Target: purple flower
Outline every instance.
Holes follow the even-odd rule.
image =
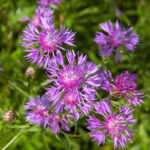
[[[37,97],[34,99],[35,98],[30,98],[29,102],[25,105],[26,115],[26,120],[31,123],[33,124],[42,125],[42,127],[45,123],[45,121],[48,116],[48,111],[49,111],[48,109],[50,104],[46,97],[44,96],[42,97]]]
[[[60,4],[62,0],[38,0],[38,4],[41,6],[47,7],[51,5],[59,5]]]
[[[113,79],[111,73],[108,71],[103,71],[100,73],[101,79],[101,88],[104,90],[108,92],[112,95],[117,97],[120,96],[126,99],[129,103],[130,104],[135,105],[133,106],[140,105],[143,101],[143,93],[142,93],[139,91],[137,89],[136,77],[135,74],[131,74],[127,71],[124,72],[119,75],[116,76],[114,80]]]
[[[110,136],[113,141],[114,145],[114,148],[124,148],[126,144],[132,140],[132,134],[128,126],[133,124],[135,123],[135,119],[133,117],[132,112],[129,108],[125,106],[121,108],[119,113],[113,113],[108,102],[105,100],[102,101],[97,103],[95,108],[97,113],[100,115],[104,117],[104,119],[103,120],[99,120],[97,117],[91,116],[89,117],[88,122],[88,129],[90,130],[90,134],[91,138],[99,144],[104,144],[106,136]]]
[[[72,32],[62,27],[61,28],[59,31],[55,29],[53,22],[53,15],[48,11],[49,12],[45,11],[48,9],[42,10],[45,8],[39,8],[35,16],[32,21],[28,26],[23,33],[22,40],[23,41],[22,44],[26,49],[27,54],[26,56],[28,60],[39,65],[40,66],[46,67],[47,65],[50,61],[55,52],[58,51],[62,50],[64,45],[74,46],[74,39],[75,33]]]
[[[143,94],[137,90],[136,78],[135,74],[131,74],[127,71],[124,72],[117,76],[116,77],[114,81],[114,84],[112,90],[112,94],[118,96],[116,95],[120,95],[122,96],[126,99],[127,99],[130,104],[135,105],[133,106],[140,105],[143,101]]]
[[[69,131],[70,129],[68,125],[69,117],[67,114],[59,113],[53,113],[53,105],[52,105],[49,100],[51,98],[47,96],[49,95],[45,95],[41,97],[36,97],[35,99],[31,98],[30,98],[29,102],[25,105],[26,115],[26,119],[29,123],[34,124],[36,124],[42,126],[46,128],[50,128],[53,133],[55,134],[59,133],[62,129],[66,131]]]
[[[53,59],[47,69],[49,78],[52,86],[54,87],[48,89],[47,93],[51,95],[54,95],[52,99],[51,100],[53,104],[55,107],[55,111],[59,112],[63,110],[69,112],[72,116],[73,114],[74,118],[78,119],[81,113],[87,114],[92,107],[93,105],[93,101],[95,100],[96,90],[100,85],[99,80],[98,70],[97,66],[93,63],[92,62],[88,62],[86,56],[82,55],[77,55],[72,51],[67,51],[66,55],[66,59],[59,51],[53,58]]]
[[[123,46],[129,50],[127,51],[134,51],[135,48],[139,40],[137,34],[131,30],[133,29],[131,28],[126,29],[122,27],[121,26],[118,21],[113,25],[111,21],[109,21],[101,24],[100,25],[101,30],[102,28],[102,32],[97,32],[95,39],[95,41],[100,48],[100,55],[103,57],[109,57],[114,52],[116,53],[116,57],[120,56],[120,53],[118,49],[122,46]],[[116,58],[118,59],[120,58]]]

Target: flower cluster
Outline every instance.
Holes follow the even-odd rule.
[[[25,106],[26,114],[26,119],[29,123],[38,125],[46,128],[50,128],[55,135],[63,130],[69,132],[71,125],[83,117],[87,117],[87,127],[90,133],[91,138],[99,144],[104,144],[106,137],[110,137],[113,140],[114,148],[124,148],[128,142],[131,142],[132,138],[132,132],[130,129],[130,125],[135,125],[135,120],[133,116],[133,107],[140,105],[143,101],[143,93],[138,90],[136,80],[136,75],[132,74],[127,71],[121,73],[114,78],[113,77],[110,71],[100,69],[97,65],[90,61],[89,61],[87,56],[65,48],[63,46],[74,46],[75,33],[66,28],[61,25],[60,29],[56,29],[54,23],[54,14],[51,5],[59,5],[62,0],[39,0],[35,15],[30,21],[22,36],[22,45],[27,53],[26,58],[32,63],[34,63],[46,70],[49,85],[46,89],[46,91],[41,97],[31,98],[30,99]],[[126,47],[129,51],[133,51],[138,42],[138,36],[133,32],[131,28],[127,29],[122,28],[117,21],[114,26],[110,21],[108,23],[104,23],[100,25],[103,32],[98,32],[94,41],[102,48],[100,52],[102,56],[110,56],[114,51],[119,57],[119,48],[122,46]],[[99,92],[103,92],[106,91],[108,95],[107,97],[103,97],[102,100],[98,100]],[[114,101],[116,99],[119,104],[115,108]],[[125,103],[120,102],[123,98]]]
[[[113,52],[116,54],[116,59],[119,60],[121,56],[120,56],[121,54],[119,50],[120,47],[123,46],[129,51],[134,51],[137,44],[139,40],[137,34],[131,30],[133,29],[131,28],[126,29],[121,26],[121,25],[118,21],[113,25],[114,24],[110,21],[100,24],[100,28],[102,29],[102,32],[97,32],[96,34],[95,41],[100,48],[100,55],[103,57],[107,57],[111,56]]]

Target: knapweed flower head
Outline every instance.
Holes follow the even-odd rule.
[[[44,96],[34,98],[30,98],[29,102],[25,105],[26,115],[26,119],[29,123],[38,125],[42,126],[46,128],[50,128],[53,133],[56,134],[60,132],[62,130],[69,131],[68,120],[70,119],[64,114],[53,113],[52,110],[52,106],[47,95],[42,95]]]
[[[48,88],[47,93],[51,95],[53,94],[54,95],[52,99],[51,99],[55,106],[55,110],[60,111],[64,110],[68,112],[73,115],[76,119],[78,119],[82,113],[87,114],[92,107],[95,99],[96,93],[96,89],[100,86],[99,81],[98,68],[94,63],[90,62],[87,61],[87,57],[83,55],[76,54],[72,51],[68,50],[66,53],[66,58],[62,53],[58,52],[53,58],[53,59],[47,69],[49,78],[51,83],[54,86],[52,88]]]
[[[114,144],[114,148],[123,148],[125,147],[127,143],[132,141],[132,134],[129,128],[129,125],[133,125],[135,122],[135,120],[132,114],[132,110],[126,106],[120,108],[119,112],[113,113],[115,112],[112,112],[111,108],[107,100],[102,100],[102,101],[97,103],[95,107],[97,114],[98,114],[104,118],[101,120],[98,118],[94,116],[90,116],[88,120],[88,129],[90,130],[90,134],[91,138],[99,144],[104,144],[105,142],[106,137],[108,137],[108,136],[112,139]]]
[[[29,102],[25,105],[26,115],[26,120],[32,124],[36,124],[39,125],[44,126],[45,122],[47,119],[49,115],[49,111],[50,103],[48,100],[46,96],[39,97],[39,96],[35,98],[30,98]]]
[[[62,0],[38,0],[38,4],[41,6],[47,7],[51,5],[59,5],[60,4]]]
[[[43,10],[39,9],[37,12],[37,16],[36,14],[35,17],[28,26],[23,33],[22,40],[23,41],[22,44],[25,48],[27,53],[26,57],[30,62],[35,63],[39,66],[46,67],[49,62],[56,51],[58,51],[62,50],[64,45],[74,46],[74,39],[75,33],[74,33],[63,27],[60,28],[60,30],[56,30],[53,23],[53,15],[49,15],[51,14],[48,12],[44,12],[43,14]]]
[[[129,51],[134,51],[137,44],[139,40],[137,34],[134,32],[133,32],[132,28],[124,29],[126,28],[122,27],[118,21],[114,24],[110,21],[100,24],[100,28],[102,29],[102,32],[97,32],[95,39],[95,41],[100,48],[100,55],[103,57],[109,57],[114,52],[115,52],[117,57],[121,55],[120,54],[119,48],[122,46],[123,46]],[[118,57],[117,59],[119,59]]]
[[[101,71],[100,75],[101,77],[101,88],[106,91],[108,92],[113,96],[119,97],[118,96],[122,97],[127,100],[129,104],[136,106],[136,105],[140,105],[143,101],[143,93],[141,93],[138,89],[137,91],[136,75],[134,74],[132,74],[127,71],[124,72],[116,76],[115,79],[114,79],[109,71]]]

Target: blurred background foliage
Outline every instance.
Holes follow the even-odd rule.
[[[64,25],[77,33],[76,40],[77,45],[75,49],[87,54],[91,60],[98,64],[103,65],[108,69],[109,69],[115,74],[119,73],[123,70],[127,70],[137,73],[139,86],[145,94],[145,103],[140,107],[135,109],[135,115],[137,119],[137,123],[134,129],[134,134],[133,143],[129,144],[126,149],[129,150],[150,150],[150,73],[150,0],[71,0],[63,0],[62,5],[55,9],[55,13],[56,27],[59,23],[66,24]],[[28,97],[42,94],[46,83],[46,78],[44,71],[25,61],[23,48],[20,45],[20,36],[27,23],[22,22],[22,18],[26,16],[32,17],[36,7],[36,0],[0,0],[0,149],[21,150],[100,150],[109,150],[113,149],[111,141],[109,141],[103,146],[97,146],[96,143],[92,142],[86,131],[84,119],[77,124],[77,130],[75,130],[73,126],[71,133],[65,134],[62,133],[58,136],[52,135],[49,129],[44,129],[34,126],[29,126],[24,119],[24,103],[28,101]],[[125,53],[123,57],[123,62],[119,64],[115,63],[113,58],[103,61],[98,54],[98,49],[93,40],[96,31],[99,30],[99,23],[110,20],[112,21],[119,20],[126,26],[133,26],[134,30],[140,35],[140,42],[137,48],[137,51],[129,54]],[[6,118],[4,120],[4,113],[11,109],[15,117],[13,121],[8,122]],[[33,76],[27,75],[27,68],[32,66],[36,72]]]

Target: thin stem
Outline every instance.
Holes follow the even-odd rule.
[[[12,125],[14,126],[10,125],[12,126],[9,125],[5,127],[8,127],[6,128],[15,129],[24,129],[30,127],[29,125]]]
[[[46,133],[44,128],[42,128],[41,131],[42,138],[43,144],[45,150],[49,150],[48,144],[45,139],[45,133]]]
[[[2,150],[6,150],[11,144],[15,142],[18,137],[22,134],[24,130],[20,130],[17,134],[17,135],[14,136],[2,149]]]
[[[77,133],[78,127],[78,123],[76,121],[75,126],[74,135],[78,134]]]
[[[19,87],[14,83],[12,83],[10,82],[11,87],[15,88],[15,89],[25,96],[28,97],[29,97],[29,95]]]
[[[67,136],[64,132],[63,134],[66,140],[67,144],[66,147],[67,145],[67,150],[71,150],[71,146],[69,136],[68,138],[68,134]]]
[[[67,145],[68,150],[71,150],[71,147],[70,140],[66,134],[65,137],[68,144]]]

